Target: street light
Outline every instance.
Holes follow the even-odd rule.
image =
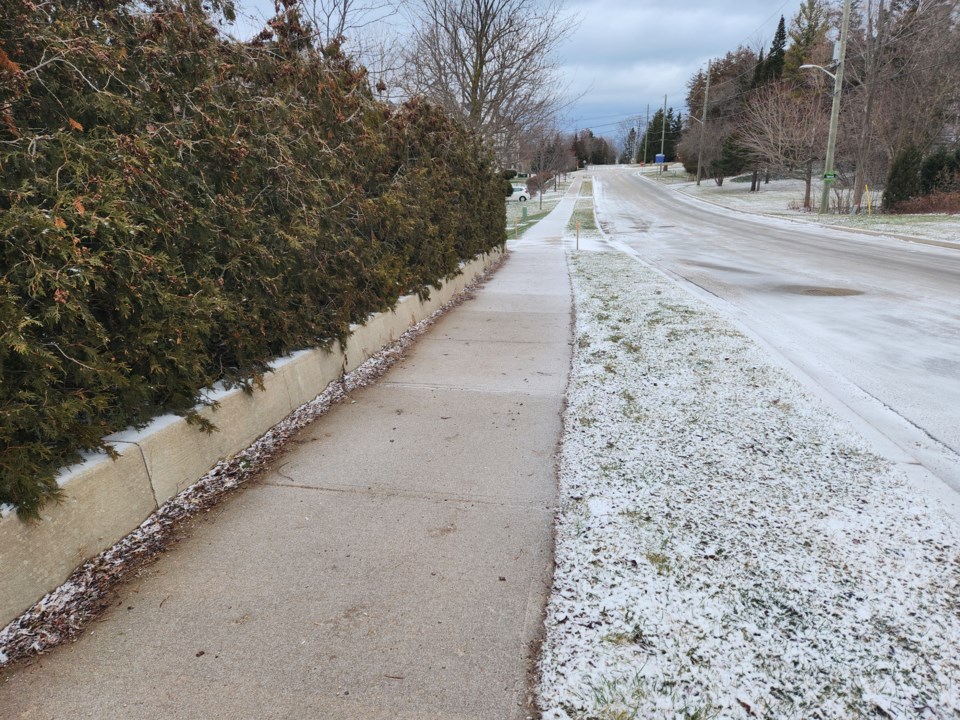
[[[808,64],[801,65],[800,69],[808,70],[812,69],[821,71],[833,79],[834,83],[831,117],[824,168],[821,200],[818,212],[822,213],[829,208],[830,190],[836,176],[834,165],[837,127],[839,116],[840,97],[842,86],[842,61],[837,67],[837,75],[826,68],[818,65]]]
[[[823,188],[819,212],[823,213],[825,208],[829,208],[829,201],[830,189],[836,177],[834,162],[837,129],[839,117],[840,102],[843,80],[846,47],[851,7],[851,0],[845,0],[840,37],[840,44],[836,68],[836,74],[819,65],[801,65],[800,69],[819,69],[832,78],[834,82],[831,117],[823,177]]]

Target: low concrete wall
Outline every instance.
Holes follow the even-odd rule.
[[[84,462],[65,471],[58,480],[63,492],[63,502],[47,504],[38,522],[24,523],[11,512],[0,518],[0,628],[67,579],[75,568],[130,533],[161,504],[199,479],[220,460],[239,452],[305,402],[312,400],[333,381],[357,366],[456,295],[500,256],[497,250],[462,266],[462,274],[448,281],[425,302],[413,295],[402,298],[393,311],[377,314],[363,325],[354,327],[344,349],[337,343],[329,350],[318,349],[301,351],[275,362],[273,371],[264,378],[264,391],[212,390],[207,396],[218,401],[219,408],[202,407],[198,412],[216,424],[218,432],[204,433],[178,415],[160,416],[143,430],[129,430],[107,437],[120,455],[115,461],[103,454],[90,455]]]

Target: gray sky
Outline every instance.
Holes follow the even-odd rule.
[[[664,94],[668,94],[668,104],[676,109],[684,107],[688,79],[711,58],[720,56],[742,44],[756,48],[769,46],[781,14],[789,21],[799,8],[800,0],[603,0],[566,0],[566,11],[583,19],[578,30],[561,49],[562,79],[569,87],[571,97],[579,97],[566,112],[564,129],[591,128],[598,135],[615,136],[619,122],[644,113],[649,102],[652,112],[663,103]],[[263,15],[272,10],[272,0],[237,0],[238,6],[248,15]],[[250,34],[238,28],[238,35]]]

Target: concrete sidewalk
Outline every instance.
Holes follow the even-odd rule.
[[[580,182],[554,212],[512,246],[513,256],[476,297],[445,316],[379,384],[361,391],[300,434],[266,477],[188,527],[189,536],[123,589],[116,605],[79,640],[8,674],[0,685],[0,718],[355,718],[364,720],[525,718],[529,714],[527,677],[551,578],[555,492],[554,462],[570,353],[571,296],[561,239]]]

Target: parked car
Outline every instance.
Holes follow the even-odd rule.
[[[524,202],[530,200],[530,195],[525,187],[521,186],[514,186],[514,193],[510,196],[520,202]]]

